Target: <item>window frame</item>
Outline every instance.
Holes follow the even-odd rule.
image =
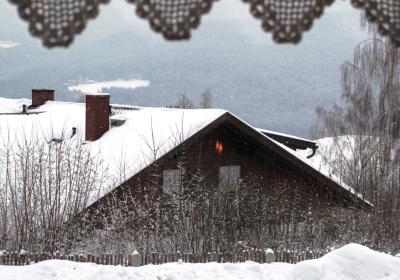
[[[218,172],[218,184],[219,188],[227,190],[234,190],[238,188],[241,182],[241,177],[242,167],[239,165],[223,165],[225,166],[220,166]]]
[[[186,173],[186,169],[184,168],[177,168],[173,169],[164,169],[162,173],[162,179],[163,181],[162,186],[163,194],[166,194],[170,196],[175,196],[183,194],[183,180],[184,176]],[[167,182],[167,177],[168,179],[169,182]]]

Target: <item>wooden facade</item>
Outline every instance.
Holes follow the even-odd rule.
[[[306,211],[310,208],[333,207],[371,208],[369,204],[305,163],[292,154],[237,118],[227,113],[183,142],[175,148],[167,153],[87,208],[82,213],[92,217],[97,210],[110,203],[110,197],[117,198],[122,204],[128,194],[142,196],[151,188],[157,188],[156,193],[161,196],[163,195],[163,171],[184,168],[187,177],[200,172],[210,188],[219,186],[219,173],[220,167],[229,166],[240,166],[240,177],[249,189],[256,186],[269,195],[272,200],[291,209],[295,208]]]

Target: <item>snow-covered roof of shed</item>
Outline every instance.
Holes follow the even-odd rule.
[[[260,128],[256,128],[258,131],[267,134],[271,134],[284,137],[290,138],[302,141],[309,142],[316,142],[308,139],[307,139],[296,136],[289,134],[282,133],[274,131],[264,129]]]
[[[323,164],[319,156],[311,159],[306,158],[305,153],[301,151],[294,151],[286,146],[270,138],[275,144],[280,146],[280,147],[300,160],[309,166],[320,173],[328,179],[336,183],[336,184],[360,199],[370,206],[374,205],[367,200],[361,194],[356,192],[353,188],[346,184],[340,177],[333,174],[331,169],[327,163]]]
[[[307,156],[307,151],[302,151],[300,150],[296,151],[277,141],[269,136],[265,133],[267,130],[252,127],[251,125],[240,119],[239,120],[243,123],[252,128],[265,138],[269,140],[269,143],[274,145],[276,147],[287,156],[293,156],[297,160],[302,163],[302,165],[310,168],[315,173],[319,173],[324,179],[334,183],[338,187],[349,193],[370,207],[374,205],[367,200],[359,193],[358,193],[344,182],[343,182],[341,178],[333,174],[329,168],[325,165],[320,164],[320,160],[310,160]],[[301,138],[297,138],[300,140],[303,140],[317,143],[317,142]],[[279,134],[272,131],[268,131],[268,133],[279,135]],[[285,134],[281,134],[286,137],[290,138],[293,136]]]

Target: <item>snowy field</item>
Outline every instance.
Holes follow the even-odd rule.
[[[138,80],[134,79],[130,80],[124,80],[118,79],[120,80],[106,81],[100,82],[90,81],[89,82],[70,86],[67,88],[71,91],[80,91],[83,93],[87,93],[92,94],[101,93],[102,88],[111,88],[111,87],[127,89],[134,89],[140,87],[146,87],[150,85],[150,82],[146,80]]]
[[[226,279],[233,280],[237,279],[248,280],[266,279],[273,280],[400,280],[400,258],[376,252],[357,244],[350,244],[331,252],[319,259],[301,262],[295,265],[282,263],[264,264],[249,262],[238,264],[220,264],[216,263],[202,264],[189,264],[173,263],[161,265],[149,265],[137,268],[116,266],[110,266],[54,260],[42,262],[34,265],[22,267],[10,267],[0,266],[0,280],[24,279],[35,280],[62,280],[129,280],[138,279],[171,280],[183,279],[192,280],[203,279],[201,280]]]
[[[21,44],[19,44],[19,43],[11,41],[1,41],[0,39],[0,49],[8,49],[16,47]]]

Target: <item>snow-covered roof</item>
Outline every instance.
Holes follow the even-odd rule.
[[[112,186],[108,186],[100,195],[131,177],[196,133],[228,112],[218,109],[192,109],[158,108],[115,105],[113,118],[125,120],[122,126],[113,127],[98,140],[86,143],[85,147],[91,154],[99,156],[100,160],[107,171],[107,179]],[[27,111],[34,114],[9,114],[22,112],[22,104],[30,105],[31,101],[27,99],[10,99],[0,98],[0,148],[5,146],[5,141],[10,142],[10,137],[16,139],[24,137],[40,139],[47,142],[53,139],[64,139],[64,141],[82,141],[85,137],[85,103],[55,102],[50,101],[36,109]],[[267,142],[287,155],[291,155],[303,163],[339,185],[345,190],[362,199],[360,195],[326,170],[314,164],[304,156],[267,136],[263,131],[246,124],[258,134],[262,135]],[[73,126],[77,129],[77,134],[71,138]]]
[[[112,128],[97,141],[86,143],[85,148],[95,155],[99,156],[103,165],[107,166],[108,174],[116,176],[110,180],[114,183],[118,184],[134,175],[142,169],[178,145],[183,141],[224,114],[226,110],[212,109],[193,109],[189,110],[181,109],[143,107],[130,107],[130,110],[117,110],[122,106],[117,106],[116,114],[112,117],[125,119],[125,123],[121,126]],[[5,140],[9,143],[22,138],[35,139],[48,142],[54,139],[64,139],[64,141],[73,141],[85,139],[85,103],[55,102],[50,101],[36,109],[31,110],[27,112],[39,114],[15,114],[11,115],[8,113],[21,113],[23,104],[30,105],[30,100],[24,99],[10,99],[0,98],[0,147],[5,147]],[[73,127],[77,128],[77,134],[70,140]]]
[[[29,105],[31,104],[31,100],[27,99],[13,99],[1,98],[0,96],[0,114],[5,114],[18,113],[22,111],[22,105]]]

